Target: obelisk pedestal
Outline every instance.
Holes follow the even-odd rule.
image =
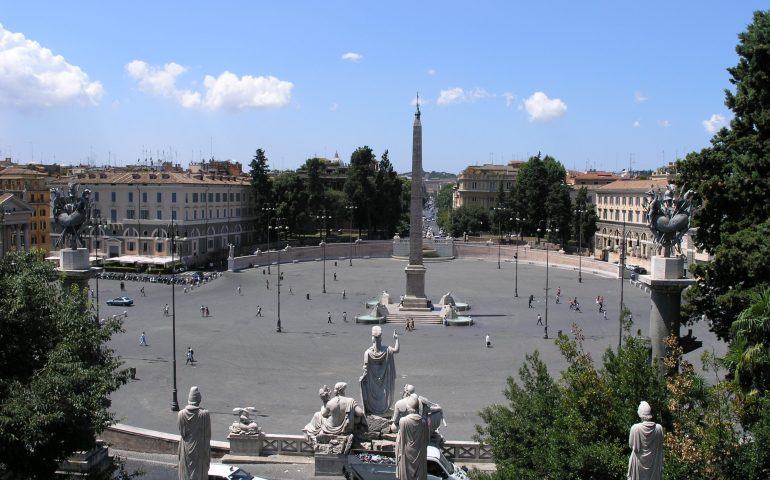
[[[425,278],[426,270],[423,265],[422,246],[422,180],[423,182],[421,125],[418,99],[413,128],[413,141],[410,216],[410,244],[409,263],[405,269],[406,277],[406,293],[400,307],[401,310],[422,311],[430,311],[429,302],[425,294]]]
[[[664,372],[668,371],[663,361],[667,353],[665,342],[666,338],[673,334],[679,337],[681,297],[682,290],[694,283],[694,279],[684,278],[683,259],[679,257],[652,256],[651,261],[651,274],[640,276],[639,280],[650,287],[651,295],[651,306],[649,332],[651,343],[653,361],[657,360],[660,368]]]

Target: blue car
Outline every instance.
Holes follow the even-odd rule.
[[[124,297],[119,297],[106,301],[107,305],[114,306],[132,306],[134,302],[131,298],[123,296]]]

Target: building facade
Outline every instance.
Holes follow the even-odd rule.
[[[25,232],[25,236],[28,240],[31,247],[39,248],[48,253],[51,247],[50,238],[51,230],[50,213],[50,194],[48,186],[49,175],[34,168],[12,165],[0,171],[0,193],[11,193],[18,199],[24,202],[32,209],[30,219]]]
[[[226,256],[230,244],[235,245],[236,251],[254,242],[255,207],[247,178],[239,177],[171,172],[139,171],[108,171],[82,173],[58,180],[55,184],[62,185],[72,182],[90,190],[93,203],[93,215],[101,226],[92,233],[90,245],[94,253],[112,258],[119,257],[146,257],[158,259],[157,263],[164,263],[171,254],[170,228],[173,221],[177,231],[177,254],[187,265],[198,265]]]
[[[453,208],[458,208],[464,206],[476,205],[489,210],[496,205],[496,199],[501,183],[507,194],[515,185],[519,168],[525,162],[519,161],[511,161],[504,165],[487,164],[479,166],[469,166],[458,176],[453,196]]]
[[[0,259],[9,251],[28,251],[31,246],[31,227],[33,215],[33,207],[19,198],[15,195],[11,193],[4,193],[0,195]]]

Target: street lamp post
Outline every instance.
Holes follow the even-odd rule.
[[[323,263],[323,278],[322,293],[326,293],[325,274],[325,268],[326,258],[325,251],[326,241],[325,243],[327,229],[326,220],[333,218],[329,215],[327,215],[324,209],[322,215],[317,215],[316,219],[323,221],[323,232],[321,236],[321,241],[318,245],[322,247]]]
[[[545,318],[544,335],[544,339],[548,339],[548,313],[549,291],[549,247],[548,236],[552,231],[558,234],[559,228],[551,229],[549,225],[544,231],[546,234],[545,242],[546,244],[546,275],[545,298]],[[538,228],[538,235],[541,230],[542,229]]]
[[[93,237],[93,228],[95,227],[97,231],[96,256],[96,260],[97,268],[100,264],[99,259],[99,247],[101,242],[98,238],[100,237],[100,232],[102,233],[101,237],[103,242],[103,229],[106,228],[107,224],[106,220],[101,219],[98,215],[96,218],[95,225],[92,225],[91,230]],[[96,290],[95,294],[96,302],[96,322],[98,323],[100,319],[99,291],[99,278],[101,271],[96,276]]]
[[[270,223],[272,219],[272,216],[275,211],[275,207],[270,206],[266,206],[260,209],[268,215],[267,228],[267,255],[268,271],[270,264],[270,233],[271,227]]]
[[[515,286],[514,297],[518,297],[518,265],[519,245],[521,242],[521,230],[520,223],[523,219],[516,216],[517,227],[518,231],[519,241],[517,241],[515,257]]]
[[[498,218],[498,233],[499,237],[498,246],[498,255],[497,268],[501,270],[501,253],[502,233],[501,226],[502,216],[503,212],[507,210],[506,208],[502,207],[493,207],[494,212],[495,211]]]
[[[280,303],[281,281],[281,269],[280,271],[281,261],[280,256],[282,251],[286,251],[286,249],[277,248],[277,269],[278,267],[277,276],[278,276],[277,283],[277,324],[276,333],[282,333],[281,316]],[[285,219],[277,217],[276,222],[277,239],[280,244],[280,235],[281,231],[284,231],[288,240],[289,226],[281,226],[281,224]]]
[[[171,223],[169,227],[169,231],[171,242],[171,253],[172,275],[171,286],[172,284],[172,354],[173,382],[171,408],[172,411],[179,411],[179,406],[177,394],[176,356],[175,320],[175,299],[176,267],[174,261],[174,255],[176,251],[176,245],[177,227],[172,219]]]
[[[622,336],[624,313],[624,284],[625,270],[627,234],[626,229],[626,213],[624,210],[623,215],[623,224],[622,243],[619,262],[620,270],[620,292],[619,319],[619,327],[618,350],[620,350],[622,343]]]
[[[585,211],[582,209],[576,209],[575,211],[579,218],[579,227],[578,231],[579,243],[579,248],[578,252],[579,258],[579,274],[578,279],[579,283],[582,283],[582,215]]]
[[[325,250],[326,242],[322,240],[319,244],[319,245],[322,249],[323,261],[323,278],[322,293],[326,293],[325,274],[325,267],[326,259]]]
[[[356,205],[348,204],[345,208],[349,210],[350,214],[350,251],[349,266],[352,266],[353,252],[354,243],[353,242],[353,219],[355,211],[358,207]]]

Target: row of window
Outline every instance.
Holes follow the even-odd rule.
[[[621,215],[621,210],[607,209],[599,209],[599,215],[602,220],[609,220],[620,221],[624,219]],[[643,213],[636,211],[628,211],[625,215],[625,220],[628,222],[634,222],[639,223],[644,222]]]
[[[601,195],[597,195],[597,199],[599,204],[621,205],[630,205],[641,206],[641,196]]]
[[[197,192],[192,192],[192,203],[219,202],[228,202],[228,193],[216,192],[201,193]],[[241,192],[229,192],[229,202],[241,202]],[[163,199],[163,192],[156,192],[155,199],[156,203],[162,203]],[[134,191],[127,191],[127,199],[130,204],[134,202]],[[148,192],[141,192],[141,202],[148,203]],[[111,203],[117,202],[117,192],[110,192]],[[177,192],[171,192],[171,203],[177,203]],[[98,191],[94,193],[94,201],[99,202],[101,198]],[[185,193],[185,203],[189,203],[189,193]]]
[[[210,209],[208,218],[211,219],[227,218],[227,209]],[[150,211],[143,209],[139,211],[139,220],[150,220]],[[111,209],[110,214],[110,223],[118,223],[118,214],[117,209]],[[136,209],[127,209],[125,219],[136,219]],[[234,209],[230,209],[230,217],[241,217],[241,208],[239,207]],[[156,210],[156,215],[154,220],[164,220],[163,210]],[[171,220],[178,220],[177,214],[177,210],[171,210]],[[192,210],[193,216],[192,220],[198,220],[198,210]],[[207,211],[203,208],[200,212],[200,219],[206,219],[205,212]],[[189,211],[185,210],[185,220],[189,222],[190,218]],[[100,210],[95,209],[94,213],[97,217],[101,215]]]

